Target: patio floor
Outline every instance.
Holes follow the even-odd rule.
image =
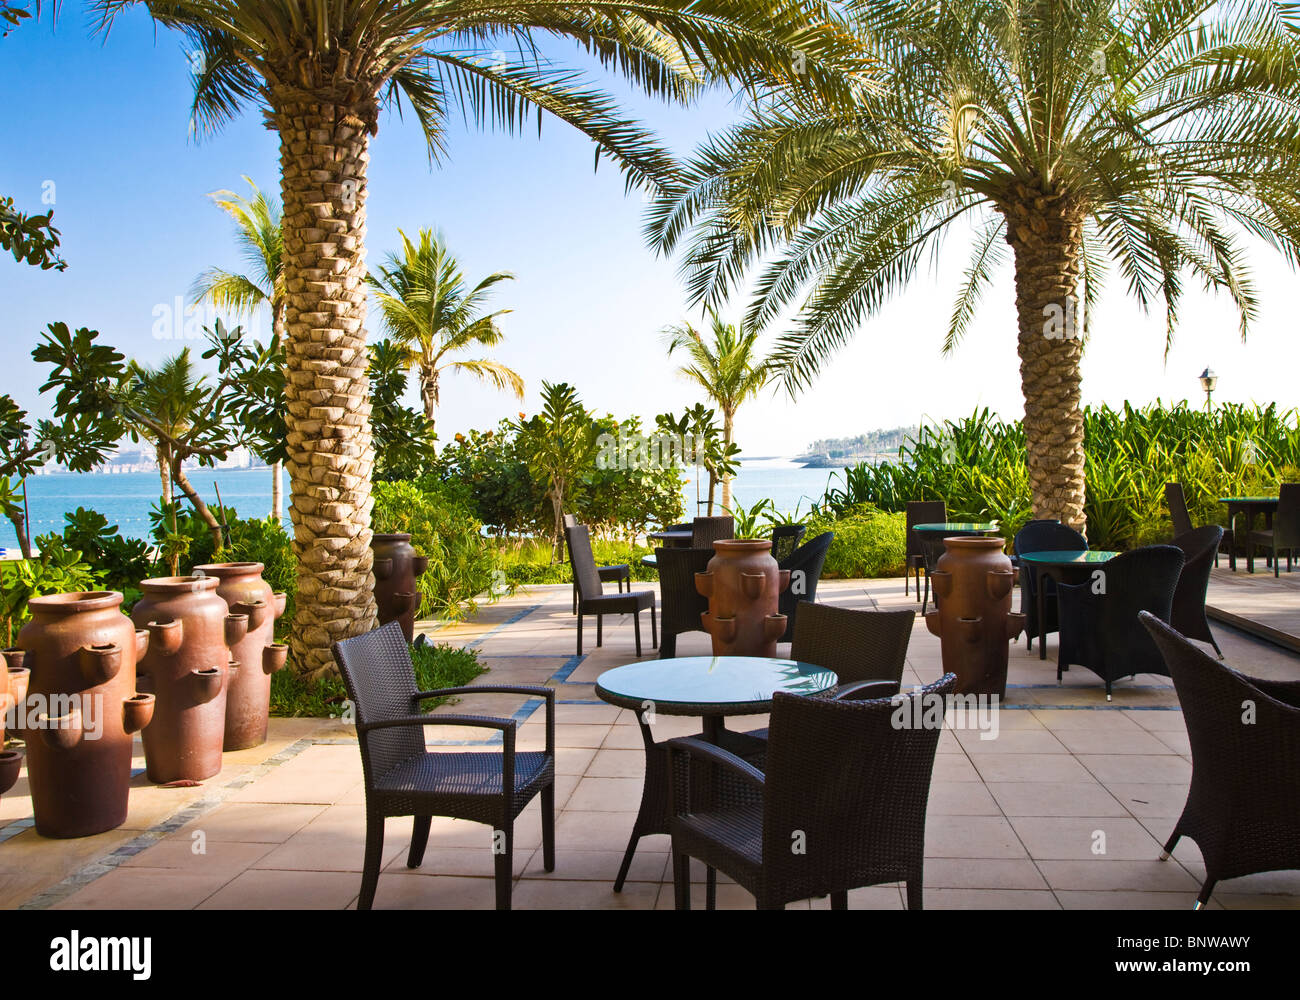
[[[926,837],[925,904],[928,908],[1190,908],[1202,877],[1199,851],[1185,839],[1169,862],[1158,861],[1159,850],[1183,805],[1191,769],[1184,723],[1168,678],[1145,675],[1117,684],[1109,705],[1096,675],[1077,667],[1056,684],[1053,642],[1046,662],[1026,652],[1023,637],[1012,650],[1008,695],[996,740],[946,728],[936,758]],[[82,841],[46,841],[31,830],[25,775],[0,806],[0,906],[34,908],[342,908],[356,905],[364,834],[363,788],[355,736],[341,722],[326,720],[274,720],[268,746],[227,756],[227,768],[200,788],[168,789],[148,786],[139,775],[126,828]],[[592,684],[601,671],[633,659],[631,622],[606,622],[604,648],[576,657],[569,586],[531,588],[483,610],[474,621],[429,632],[435,641],[471,645],[490,669],[479,683],[546,683],[557,688],[557,869],[550,875],[541,871],[539,807],[530,805],[516,826],[514,905],[518,908],[670,909],[674,903],[666,835],[643,838],[623,893],[611,889],[641,794],[644,752],[632,715],[596,700]],[[435,819],[422,869],[404,867],[409,820],[390,821],[376,908],[491,908],[494,902],[489,828],[461,821]],[[1300,871],[1221,881],[1210,906],[1300,909]],[[1249,673],[1278,678],[1300,678],[1300,657],[1225,627],[1214,626],[1229,663]],[[917,607],[899,580],[823,581],[818,600],[850,607]],[[514,696],[486,695],[472,700],[476,713],[518,716],[520,748],[542,747],[542,711]],[[918,618],[903,682],[924,684],[941,674],[939,642]],[[897,909],[904,905],[900,887],[883,885],[850,893],[851,907]],[[698,731],[699,721],[661,716],[655,726],[660,738]],[[718,906],[751,908],[752,896],[724,880],[719,883]],[[679,636],[678,655],[709,652],[707,635]],[[483,730],[440,731],[443,741],[482,741]],[[757,718],[729,720],[731,729],[763,724]],[[695,885],[695,906],[703,905],[703,883]],[[825,899],[798,904],[796,908],[825,907]]]

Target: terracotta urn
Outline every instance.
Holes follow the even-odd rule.
[[[149,578],[141,583],[143,595],[132,610],[132,620],[150,635],[147,651],[140,664],[140,688],[156,696],[155,717],[143,737],[148,780],[161,784],[184,780],[199,781],[216,775],[221,769],[229,679],[243,666],[232,661],[229,651],[247,636],[250,615],[232,613],[217,593],[218,578],[211,576]]]
[[[30,671],[25,665],[25,651],[16,647],[1,650],[5,662],[4,669],[0,671],[0,751],[3,748],[11,718],[17,723],[20,714],[19,708],[25,701],[30,679]]]
[[[18,644],[31,677],[23,710],[20,714],[37,832],[45,837],[66,838],[89,836],[116,828],[126,820],[132,756],[132,734],[149,725],[155,701],[151,695],[136,693],[136,666],[148,643],[148,634],[137,630],[120,609],[124,595],[117,592],[82,592],[34,597],[28,603],[32,618],[19,633]]]
[[[415,617],[419,609],[421,599],[415,580],[424,573],[428,565],[428,558],[417,554],[410,542],[411,534],[373,534],[371,545],[374,557],[375,597],[378,608],[378,623],[382,625],[394,620],[399,621],[408,642],[412,642]]]
[[[16,751],[0,750],[0,797],[12,789],[20,774],[22,762],[22,754]]]
[[[225,602],[231,614],[248,616],[248,628],[245,636],[230,648],[230,657],[241,666],[230,679],[226,702],[223,747],[227,752],[261,745],[267,738],[271,675],[286,664],[288,646],[274,642],[275,623],[285,612],[286,594],[274,592],[261,576],[265,566],[260,562],[202,564],[194,569],[194,575],[213,577],[218,581],[217,593]]]
[[[956,693],[1005,695],[1009,642],[1022,632],[1026,616],[1011,612],[1011,594],[1015,577],[1010,559],[1005,555],[1001,537],[964,536],[944,538],[945,551],[930,576],[932,588],[938,596],[937,607],[925,616],[929,631],[940,637],[943,669],[958,676]]]
[[[696,590],[709,601],[709,610],[700,614],[704,628],[711,636],[714,655],[773,657],[776,653],[776,644],[786,629],[786,616],[777,613],[779,594],[789,586],[790,572],[780,569],[771,552],[771,540],[733,540],[718,540],[712,544],[715,552],[704,573],[695,573]]]

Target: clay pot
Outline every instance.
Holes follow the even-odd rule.
[[[148,780],[161,784],[183,780],[199,781],[216,775],[221,769],[228,682],[239,665],[231,660],[230,648],[246,638],[250,616],[232,613],[217,593],[218,579],[212,576],[154,578],[141,583],[143,595],[133,609],[132,620],[150,635],[147,652],[139,665],[141,689],[156,698],[152,722],[143,735]]]
[[[790,571],[781,570],[771,552],[771,540],[722,540],[713,542],[715,554],[708,564],[707,571],[695,574],[697,592],[709,599],[709,611],[700,614],[704,629],[711,634],[714,655],[774,657],[776,653],[776,643],[786,629],[786,616],[777,613],[779,594],[789,586]]]
[[[217,593],[226,603],[230,613],[248,615],[247,634],[230,647],[231,658],[242,666],[230,680],[226,702],[223,747],[228,751],[258,746],[265,742],[267,737],[271,674],[285,665],[288,647],[274,643],[275,623],[284,613],[287,595],[275,592],[262,578],[263,564],[254,562],[201,565],[193,573],[215,578],[218,582]]]
[[[1015,577],[1010,559],[1004,554],[1002,538],[966,536],[944,538],[945,551],[930,576],[932,588],[938,596],[937,607],[926,615],[927,628],[941,639],[943,669],[958,676],[956,693],[991,694],[1005,697],[1009,642],[1023,630],[1025,615],[1011,612],[1011,594]]]
[[[0,671],[0,749],[2,751],[7,734],[6,729],[12,718],[17,726],[21,724],[22,712],[18,710],[25,701],[30,678],[30,671],[25,665],[25,652],[15,647],[3,650],[4,666]]]
[[[0,796],[8,792],[14,785],[19,777],[22,761],[22,755],[16,751],[0,751]]]
[[[411,544],[409,534],[374,534],[371,541],[371,547],[374,554],[375,597],[378,608],[378,621],[380,625],[394,620],[399,621],[408,642],[413,640],[414,619],[419,607],[420,597],[415,581],[427,569],[428,557],[417,555]]]
[[[132,733],[149,724],[149,713],[127,708],[136,696],[136,664],[148,640],[120,610],[123,595],[114,591],[37,596],[28,602],[33,619],[19,632],[18,644],[31,677],[24,712],[28,770],[37,833],[50,838],[86,837],[116,828],[126,820],[132,755]]]

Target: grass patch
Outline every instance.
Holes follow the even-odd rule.
[[[335,718],[344,712],[347,700],[346,689],[340,676],[332,675],[315,680],[307,680],[287,669],[272,674],[270,701],[271,716]],[[418,691],[463,686],[489,669],[482,665],[475,650],[443,644],[433,646],[411,646],[410,650]],[[427,711],[450,700],[445,697],[422,703],[421,710]]]

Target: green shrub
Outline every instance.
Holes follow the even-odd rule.
[[[345,713],[347,700],[346,688],[341,678],[334,674],[310,681],[285,668],[272,675],[270,704],[272,715],[284,717],[337,717]],[[476,650],[443,644],[433,646],[410,646],[410,650],[418,691],[464,686],[488,669],[480,663]],[[444,697],[422,703],[419,711],[427,711],[451,699]]]
[[[5,645],[14,645],[19,629],[29,620],[28,601],[32,597],[100,589],[99,575],[95,568],[83,559],[80,551],[68,548],[60,535],[49,534],[35,538],[35,545],[41,555],[29,560],[6,560],[0,563],[0,624],[3,628]]]
[[[281,637],[288,634],[294,617],[297,580],[297,572],[292,539],[281,523],[272,516],[262,518],[240,519],[228,507],[227,518],[229,529],[226,544],[213,552],[209,562],[258,562],[263,564],[262,577],[273,591],[287,594],[285,614],[277,621],[276,634]],[[196,559],[191,565],[202,565]]]
[[[459,620],[477,609],[476,596],[502,588],[507,583],[494,548],[482,533],[482,525],[472,514],[461,488],[430,476],[417,482],[401,481],[374,484],[373,527],[377,533],[409,533],[415,550],[429,558],[428,570],[417,580],[422,599],[419,616]]]
[[[868,507],[859,507],[846,512],[843,517],[835,518],[820,514],[807,518],[805,542],[829,530],[835,535],[821,575],[826,578],[864,578],[898,576],[904,572],[906,532],[905,515],[898,513],[887,513]]]
[[[154,563],[150,558],[148,543],[141,539],[120,537],[118,525],[110,525],[106,517],[95,510],[79,507],[73,512],[64,514],[65,524],[62,534],[63,542],[68,549],[81,552],[84,560],[94,566],[99,575],[100,585],[107,589],[123,592],[129,599],[139,593],[139,583],[144,579],[156,575]],[[123,607],[128,610],[133,601]]]

